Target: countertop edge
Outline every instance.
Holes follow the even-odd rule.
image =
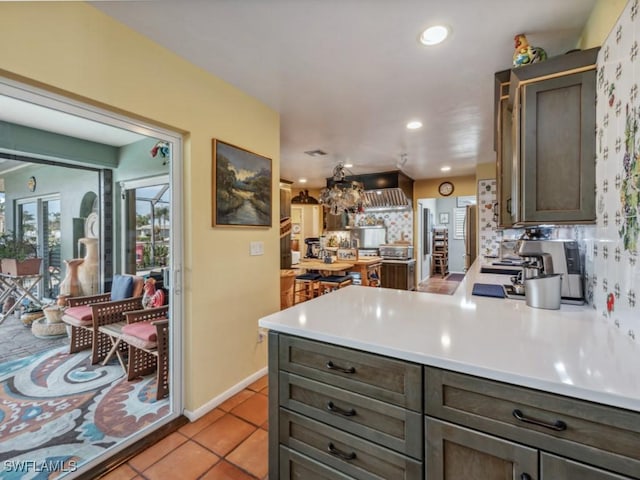
[[[427,356],[410,352],[383,347],[365,342],[361,342],[317,332],[311,332],[281,325],[264,319],[259,319],[259,326],[267,329],[308,339],[345,347],[407,361],[426,366],[439,368],[514,385],[588,401],[629,410],[640,413],[640,401],[607,393],[580,388],[567,384],[552,382],[523,375],[519,375],[479,366],[433,356]]]

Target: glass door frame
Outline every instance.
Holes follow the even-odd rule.
[[[173,212],[172,205],[174,197],[171,187],[169,175],[160,175],[141,179],[129,180],[119,182],[121,203],[121,223],[122,227],[121,238],[120,259],[119,264],[123,273],[128,271],[131,264],[131,259],[135,257],[135,251],[131,252],[127,251],[127,243],[130,232],[126,227],[129,222],[129,213],[127,202],[129,201],[126,191],[163,184],[168,184],[170,191],[170,221],[171,229],[173,229],[172,216]],[[169,261],[169,268],[172,266]]]
[[[37,256],[42,258],[42,278],[37,287],[40,296],[44,296],[50,300],[55,300],[55,297],[46,297],[46,283],[50,280],[51,272],[46,271],[50,265],[47,257],[45,262],[45,257],[49,256],[49,246],[44,243],[48,240],[43,236],[50,230],[44,226],[49,222],[48,215],[45,219],[44,203],[52,201],[60,202],[60,194],[53,193],[40,196],[27,197],[15,200],[15,210],[13,216],[15,224],[13,230],[18,238],[24,238],[24,223],[22,220],[22,206],[28,204],[35,203],[35,215],[36,237]]]
[[[8,78],[0,76],[0,94],[36,105],[70,114],[91,121],[108,125],[157,139],[168,143],[171,153],[169,182],[172,195],[170,215],[173,221],[170,236],[171,249],[169,256],[171,282],[170,299],[170,343],[169,356],[170,370],[169,381],[171,385],[170,401],[171,409],[168,415],[162,419],[110,448],[109,455],[116,454],[134,445],[147,435],[181,416],[184,408],[184,365],[182,353],[184,348],[183,331],[184,297],[182,288],[184,277],[183,269],[184,255],[183,243],[184,229],[181,212],[183,195],[183,134],[117,113]],[[83,465],[82,471],[89,471],[104,461],[104,456],[99,456]],[[49,159],[63,164],[58,157]]]

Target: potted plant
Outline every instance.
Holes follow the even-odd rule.
[[[27,239],[20,239],[11,233],[5,233],[0,235],[0,265],[2,273],[15,276],[38,275],[42,259],[37,257],[37,248],[35,244]]]

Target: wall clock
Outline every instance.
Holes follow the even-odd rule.
[[[445,181],[439,185],[438,190],[441,196],[448,196],[452,194],[454,190],[454,186],[451,182]]]

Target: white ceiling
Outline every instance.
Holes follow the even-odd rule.
[[[493,73],[510,67],[515,34],[525,32],[532,44],[545,48],[551,57],[574,48],[596,0],[538,0],[526,2],[507,0],[192,0],[135,1],[91,2],[99,9],[197,65],[259,99],[281,114],[281,177],[297,183],[302,176],[309,179],[308,187],[321,187],[337,161],[353,163],[353,174],[395,170],[406,153],[406,162],[401,169],[414,179],[473,174],[476,164],[493,160]],[[452,36],[440,46],[427,48],[417,42],[418,35],[427,25],[442,23],[451,26]],[[404,124],[416,118],[425,124],[421,130],[407,131]],[[303,152],[320,148],[329,154],[324,157],[310,157]],[[446,175],[439,170],[442,165],[451,165],[452,171]]]

